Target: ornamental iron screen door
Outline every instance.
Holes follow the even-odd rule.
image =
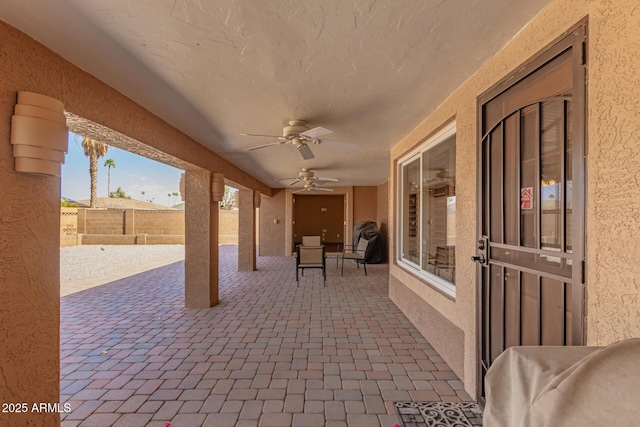
[[[496,357],[510,346],[527,345],[580,345],[584,344],[585,262],[585,48],[586,24],[582,23],[519,70],[479,98],[478,207],[478,240],[477,255],[472,258],[479,264],[477,272],[479,315],[479,396],[484,397],[484,376]]]

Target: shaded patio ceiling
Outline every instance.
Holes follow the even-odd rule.
[[[117,90],[269,186],[280,187],[287,185],[275,178],[296,176],[302,167],[315,169],[318,175],[339,178],[339,185],[378,185],[386,180],[389,173],[389,150],[433,111],[443,100],[501,48],[547,4],[550,0],[373,0],[351,1],[329,0],[298,1],[224,0],[58,0],[0,0],[0,19],[22,31]],[[311,128],[319,126],[335,131],[327,138],[360,145],[355,151],[320,144],[311,148],[316,158],[304,161],[293,145],[280,145],[246,153],[246,148],[275,142],[274,138],[241,136],[245,133],[280,135],[290,119],[305,119]]]

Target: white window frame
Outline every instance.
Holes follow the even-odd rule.
[[[396,259],[397,265],[422,279],[430,285],[449,296],[455,298],[456,294],[456,288],[455,281],[452,283],[434,274],[422,269],[421,265],[416,264],[402,257],[403,249],[403,230],[404,210],[403,195],[404,197],[403,167],[418,156],[420,159],[420,194],[422,194],[423,170],[422,164],[423,153],[443,142],[452,136],[456,135],[456,122],[454,121],[443,128],[438,132],[427,140],[417,148],[399,159],[396,164],[396,210],[397,214],[396,229]],[[423,217],[424,213],[422,207],[420,210],[420,217],[418,223],[420,227],[419,236],[420,264],[423,259],[422,250]]]

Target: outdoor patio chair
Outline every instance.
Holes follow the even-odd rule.
[[[321,246],[321,237],[319,236],[302,236],[302,246]]]
[[[343,277],[344,271],[344,260],[346,259],[355,261],[358,268],[361,262],[363,264],[365,276],[367,276],[366,263],[366,253],[369,241],[363,238],[360,238],[356,247],[352,245],[345,245],[342,255],[342,269],[341,273]]]
[[[298,245],[296,253],[296,279],[298,287],[299,285],[299,270],[302,270],[302,275],[304,275],[304,270],[308,268],[317,269],[321,269],[324,283],[326,287],[326,270],[325,249],[324,245],[312,246]]]

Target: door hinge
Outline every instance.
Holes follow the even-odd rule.
[[[586,65],[587,55],[587,49],[586,40],[583,40],[581,44],[581,64],[579,65]]]
[[[584,284],[586,279],[586,264],[585,260],[583,260],[581,261],[580,270],[580,283]]]

